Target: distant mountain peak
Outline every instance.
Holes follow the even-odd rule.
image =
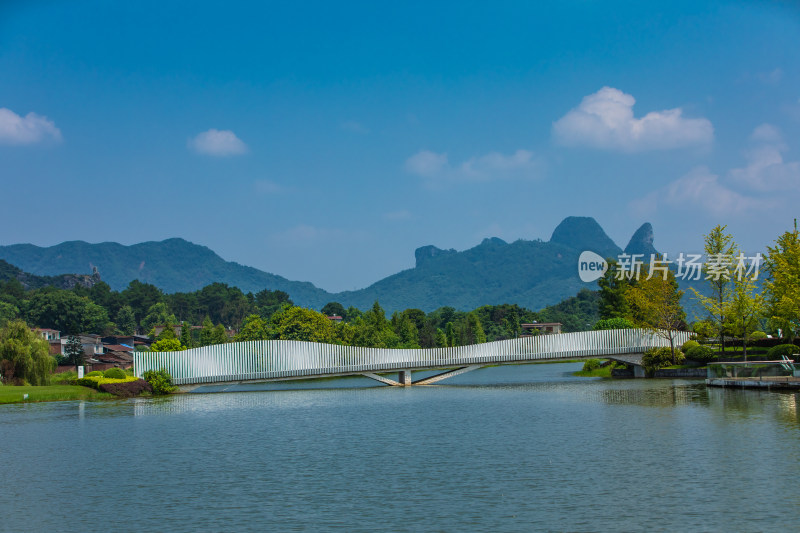
[[[630,240],[624,251],[627,254],[643,254],[645,258],[649,258],[651,254],[658,254],[658,251],[653,247],[654,238],[654,234],[652,226],[648,221],[638,228]]]
[[[415,256],[416,268],[436,257],[444,255],[452,255],[458,252],[454,249],[444,250],[432,245],[429,245],[420,247],[415,250]]]
[[[555,229],[549,242],[560,244],[578,251],[590,250],[607,257],[619,255],[620,249],[609,237],[593,217],[586,217],[568,216]]]
[[[484,238],[479,246],[504,246],[508,244],[506,241],[497,237],[493,237],[489,238]]]

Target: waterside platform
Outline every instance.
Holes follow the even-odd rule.
[[[758,378],[749,378],[741,377],[735,378],[731,377],[709,378],[705,380],[708,386],[735,388],[753,388],[773,390],[800,390],[800,378],[789,376],[765,376]]]

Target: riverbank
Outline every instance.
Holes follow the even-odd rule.
[[[85,400],[98,400],[113,399],[117,396],[90,388],[74,385],[23,386],[4,385],[0,387],[0,404],[58,401]]]

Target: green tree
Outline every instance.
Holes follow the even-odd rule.
[[[599,315],[601,319],[626,318],[630,317],[630,309],[626,295],[628,288],[632,282],[625,277],[618,279],[618,262],[612,259],[608,260],[609,268],[598,281],[600,298],[598,308]]]
[[[291,307],[295,306],[286,292],[278,290],[273,291],[265,289],[255,294],[254,301],[257,311],[265,320],[269,320],[273,315],[285,306]]]
[[[344,317],[346,313],[345,308],[338,302],[329,302],[321,309],[321,313],[327,316],[339,316]]]
[[[214,344],[214,337],[213,333],[214,325],[210,318],[207,315],[203,321],[202,328],[199,335],[199,346],[208,346]]]
[[[769,247],[764,266],[767,278],[764,284],[764,291],[766,302],[767,315],[772,326],[781,330],[786,337],[793,339],[797,337],[800,332],[800,235],[795,221],[795,227],[793,231],[787,231],[776,240],[775,246]]]
[[[200,330],[200,346],[205,346],[228,343],[229,339],[225,327],[221,324],[214,325],[209,316],[204,319],[202,330]]]
[[[0,327],[2,327],[6,324],[12,320],[19,318],[20,314],[18,307],[10,303],[0,301]]]
[[[162,325],[171,326],[177,323],[176,317],[169,310],[164,302],[158,302],[150,306],[146,315],[142,320],[142,324],[144,331],[150,331],[155,325]],[[165,329],[172,329],[168,327]]]
[[[349,306],[345,312],[343,316],[344,321],[351,322],[363,316],[361,310],[353,306]]]
[[[482,325],[478,316],[475,312],[470,312],[460,321],[458,331],[459,345],[466,345],[477,344],[486,342],[486,336],[483,330]]]
[[[289,307],[279,311],[272,316],[271,323],[271,338],[282,340],[293,340],[326,343],[336,343],[336,332],[333,324],[326,316],[313,310],[300,307]]]
[[[458,345],[458,340],[456,330],[452,322],[448,322],[445,329],[446,337],[446,347],[453,347]]]
[[[37,326],[56,329],[66,334],[77,334],[82,332],[103,333],[109,322],[106,310],[84,297],[80,297],[70,291],[60,290],[40,290],[35,292],[27,304],[27,317],[29,322]]]
[[[394,348],[400,345],[400,338],[394,331],[389,320],[385,316],[385,312],[377,300],[370,310],[365,313],[353,323],[356,329],[356,334],[354,343],[359,346],[371,347]]]
[[[187,349],[178,339],[173,337],[174,338],[161,339],[153,343],[150,347],[150,352],[162,352],[181,351]]]
[[[3,372],[5,381],[25,381],[33,385],[44,385],[49,382],[49,378],[56,365],[55,359],[49,355],[49,346],[47,342],[33,333],[23,320],[13,320],[0,330],[0,368]]]
[[[172,339],[176,339],[178,338],[175,332],[173,325],[169,324],[163,328],[159,334],[154,338],[157,340]],[[155,332],[154,328],[152,331]]]
[[[192,348],[194,345],[192,334],[192,325],[184,321],[181,326],[181,331],[180,340],[181,344],[188,348]]]
[[[141,323],[151,306],[163,299],[163,293],[154,285],[143,283],[138,280],[134,280],[129,283],[127,288],[120,293],[122,303],[128,305],[133,309],[137,323]]]
[[[133,335],[136,331],[136,319],[132,308],[128,305],[123,305],[117,313],[116,320],[117,328],[122,335]]]
[[[235,342],[251,341],[266,340],[270,338],[269,323],[259,315],[254,314],[248,316],[245,320],[243,326],[234,338]]]
[[[68,364],[78,366],[83,366],[85,363],[85,354],[83,346],[79,338],[74,335],[70,335],[68,338],[64,348],[65,354]]]
[[[755,280],[750,276],[745,275],[734,279],[734,290],[728,305],[727,313],[733,334],[741,337],[744,357],[747,361],[747,341],[749,337],[759,326],[759,319],[763,314],[765,309],[762,295],[755,292]]]
[[[642,326],[649,329],[669,342],[673,364],[677,364],[677,357],[675,343],[679,332],[685,328],[685,313],[680,303],[683,292],[678,289],[678,284],[672,271],[668,271],[665,279],[660,276],[654,276],[649,279],[640,279],[636,285],[629,287],[627,294],[627,298],[632,310],[635,320]]]
[[[223,344],[228,343],[230,339],[229,339],[226,328],[221,324],[217,324],[212,331],[212,344]]]
[[[726,328],[729,326],[727,313],[732,293],[733,286],[731,276],[733,258],[737,255],[738,248],[731,234],[725,232],[727,225],[716,225],[710,233],[704,236],[706,261],[703,265],[704,278],[708,282],[710,295],[706,297],[693,288],[691,289],[696,299],[705,310],[707,314],[707,318],[714,325],[720,340],[721,348],[724,353]]]
[[[408,314],[395,312],[392,317],[392,327],[394,332],[399,338],[399,348],[419,348],[419,336],[416,324]]]
[[[437,328],[435,336],[435,347],[447,347],[448,343],[446,334],[441,328]]]

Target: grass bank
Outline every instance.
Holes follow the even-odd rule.
[[[593,370],[588,371],[584,370],[573,372],[573,376],[584,377],[597,377],[610,378],[612,366],[608,364],[608,366],[597,368]]]
[[[0,404],[32,402],[61,401],[77,400],[114,399],[114,395],[98,391],[94,389],[75,385],[24,386],[17,386],[5,385],[0,387]],[[25,394],[29,395],[27,399],[23,398]]]

